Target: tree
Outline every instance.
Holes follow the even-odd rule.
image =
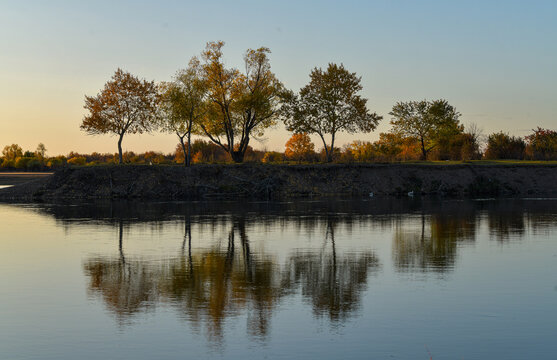
[[[44,165],[47,149],[43,143],[39,143],[34,153],[35,157],[37,158],[40,163],[41,169]]]
[[[207,91],[207,82],[202,76],[200,64],[197,58],[191,58],[187,69],[179,71],[173,82],[161,84],[161,109],[163,114],[161,123],[163,131],[174,133],[178,136],[184,156],[184,164],[186,167],[191,165],[191,135],[201,132],[200,124],[207,111],[207,103],[205,99]],[[187,151],[184,141],[187,137]]]
[[[303,160],[307,160],[314,152],[314,145],[311,141],[310,136],[306,133],[294,133],[285,145],[285,157],[301,162]]]
[[[123,164],[122,149],[122,139],[126,133],[140,133],[152,131],[156,126],[156,121],[158,98],[157,89],[153,81],[140,80],[135,76],[118,68],[111,80],[107,82],[99,94],[95,96],[85,96],[85,103],[84,108],[88,110],[89,114],[85,116],[80,128],[88,133],[93,135],[110,133],[118,136],[119,163]]]
[[[204,75],[207,81],[209,106],[207,115],[201,126],[202,130],[209,139],[229,153],[234,162],[242,162],[252,136],[262,136],[265,129],[275,124],[279,116],[279,108],[280,96],[283,92],[283,86],[271,71],[268,55],[271,51],[267,48],[262,47],[256,50],[248,49],[244,55],[245,74],[234,68],[229,69],[224,66],[222,49],[224,42],[209,42],[202,54]]]
[[[382,117],[368,111],[366,103],[367,99],[361,97],[357,92],[362,91],[361,78],[345,69],[343,65],[330,64],[325,72],[320,68],[315,68],[311,71],[309,84],[302,88],[298,95],[291,92],[285,95],[285,104],[282,109],[285,117],[285,123],[289,131],[299,132],[319,135],[324,145],[327,161],[331,162],[333,158],[335,136],[338,131],[344,131],[349,133],[373,131]],[[324,137],[329,134],[331,138],[329,146]]]
[[[422,155],[422,160],[427,160],[428,153],[434,148],[439,145],[440,140],[448,138],[456,134],[462,133],[463,129],[459,122],[460,113],[444,99],[429,101],[425,100],[421,101],[399,102],[394,105],[392,110],[389,114],[393,116],[391,122],[394,132],[404,137],[416,137],[420,143]]]
[[[22,149],[19,145],[15,144],[11,144],[13,145],[9,145],[5,146],[2,152],[4,159],[5,160],[10,161],[14,161],[19,157],[23,157],[23,151]]]

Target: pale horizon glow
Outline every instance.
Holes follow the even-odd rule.
[[[384,117],[377,130],[370,134],[341,134],[336,143],[340,146],[355,139],[373,141],[390,128],[388,113],[396,101],[445,98],[461,112],[463,124],[476,123],[487,134],[502,130],[513,135],[524,136],[537,126],[556,130],[557,85],[557,1],[481,1],[449,2],[440,0],[422,1],[248,1],[173,2],[113,1],[80,2],[70,1],[8,1],[0,3],[0,147],[15,143],[32,152],[40,142],[44,143],[50,156],[70,153],[117,152],[116,138],[109,136],[88,136],[78,128],[84,115],[84,96],[97,94],[118,67],[148,80],[167,81],[210,41],[222,40],[226,42],[224,53],[228,65],[242,68],[242,54],[247,48],[270,47],[272,69],[285,86],[296,91],[307,83],[310,70],[314,67],[325,67],[330,62],[343,63],[347,69],[360,75],[370,110]],[[138,152],[149,150],[173,152],[178,141],[174,135],[155,133],[139,135],[125,135],[123,149]],[[276,128],[266,132],[263,140],[249,143],[255,148],[282,151],[290,135],[280,123]],[[317,138],[313,138],[317,148],[323,146]]]

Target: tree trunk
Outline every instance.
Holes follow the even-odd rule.
[[[179,136],[180,144],[181,145],[184,157],[184,165],[185,167],[189,166],[188,161],[188,154],[186,150],[185,143],[184,145],[183,137]]]
[[[123,164],[123,159],[122,146],[121,146],[124,134],[125,133],[121,133],[119,137],[118,143],[119,159],[119,164]]]
[[[233,151],[229,154],[231,154],[232,160],[236,163],[242,163],[244,159],[244,152],[242,151]]]
[[[125,266],[125,257],[123,251],[123,222],[121,219],[119,222],[119,247],[120,259],[123,265],[124,264]]]
[[[319,135],[322,140],[324,147],[326,158],[326,162],[330,162],[332,161],[332,154],[331,156],[328,147],[324,138],[322,134],[319,133]],[[331,160],[329,160],[330,158]]]
[[[335,136],[333,132],[331,139],[331,147],[329,153],[328,151],[328,155],[327,162],[330,163],[333,161],[334,146]]]
[[[186,163],[186,165],[184,166],[189,167],[191,164],[191,128],[190,131],[188,133],[188,143],[187,156],[185,157]]]
[[[421,140],[422,158],[423,161],[427,160],[427,153],[426,151],[423,137],[419,140]]]

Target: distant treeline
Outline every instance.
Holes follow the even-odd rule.
[[[524,138],[512,136],[502,132],[494,133],[484,137],[473,128],[468,132],[463,130],[459,133],[442,140],[428,155],[428,160],[502,160],[506,159],[523,160],[557,160],[557,131],[538,128]],[[358,162],[390,162],[413,161],[423,159],[420,141],[416,138],[398,136],[394,133],[381,133],[379,140],[373,142],[356,140],[339,148],[335,148],[335,162],[343,163]],[[46,156],[46,147],[40,143],[35,151],[23,151],[19,145],[13,144],[4,147],[0,161],[0,168],[4,170],[25,170],[36,171],[54,169],[61,167],[119,163],[119,153],[99,153],[83,154],[71,151],[68,155]],[[293,134],[286,144],[284,152],[256,150],[250,146],[246,149],[244,161],[249,162],[274,163],[288,162],[293,163],[310,163],[327,162],[327,155],[324,149],[316,150],[307,133]],[[184,164],[184,154],[181,144],[177,144],[175,152],[166,154],[154,151],[139,153],[128,151],[122,153],[124,163],[135,164]],[[234,161],[228,152],[211,142],[198,139],[191,142],[192,164],[211,163],[230,163]]]

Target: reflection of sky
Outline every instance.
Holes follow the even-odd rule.
[[[368,277],[354,315],[338,324],[314,313],[310,289],[281,298],[270,316],[268,336],[258,340],[249,337],[249,311],[240,309],[224,321],[224,342],[217,348],[211,347],[203,328],[195,328],[168,302],[152,302],[126,324],[120,324],[100,297],[89,291],[89,279],[84,272],[84,264],[91,259],[118,260],[118,223],[87,221],[75,218],[58,219],[36,207],[0,205],[0,300],[0,346],[4,354],[16,354],[21,357],[62,358],[86,357],[91,354],[107,358],[151,358],[157,354],[185,354],[204,358],[208,348],[213,357],[222,352],[226,358],[258,358],[282,354],[289,358],[305,358],[322,351],[324,358],[363,357],[383,359],[385,354],[405,359],[425,357],[424,344],[438,357],[520,359],[525,352],[536,358],[546,358],[553,353],[555,282],[557,248],[554,205],[540,200],[538,210],[528,210],[533,203],[477,203],[456,203],[458,211],[421,215],[419,208],[407,214],[345,217],[338,221],[334,234],[338,258],[356,257],[366,251],[372,251],[382,266]],[[254,258],[270,259],[283,269],[293,257],[300,256],[316,266],[319,254],[331,255],[331,238],[326,239],[328,217],[322,216],[311,223],[297,223],[294,217],[273,221],[273,215],[259,221],[251,212],[245,229]],[[128,262],[163,270],[183,251],[184,219],[178,215],[162,222],[128,222],[123,228],[123,247]],[[219,216],[213,227],[210,215],[205,215],[192,224],[192,253],[199,255],[216,248],[226,251],[232,220],[227,216]],[[423,239],[406,235],[420,233],[423,225],[426,251],[422,253],[429,267],[430,245],[439,246],[436,257],[445,249],[454,263],[443,272],[431,267],[419,268],[420,262],[411,262],[412,266],[401,269],[397,252],[408,249],[396,242],[401,233],[403,245],[410,242],[413,259],[421,253],[414,251]],[[444,242],[431,236],[458,234],[454,242]],[[241,260],[240,239],[236,232],[237,261]]]
[[[0,135],[0,144],[20,143],[25,149],[33,150],[38,142],[44,142],[50,154],[67,153],[71,150],[83,152],[115,152],[115,140],[109,136],[89,137],[79,131],[84,94],[95,95],[119,66],[148,79],[167,80],[194,55],[199,54],[206,42],[221,39],[227,42],[225,53],[228,65],[240,67],[244,49],[265,45],[271,48],[273,69],[286,86],[296,90],[306,83],[310,69],[332,62],[344,62],[347,68],[362,76],[365,96],[370,99],[370,108],[386,117],[378,132],[371,135],[355,135],[360,139],[376,139],[379,131],[388,130],[388,113],[395,101],[446,98],[462,113],[464,122],[476,122],[488,132],[503,130],[519,135],[538,125],[545,127],[554,126],[557,49],[554,44],[557,37],[556,2],[551,0],[523,1],[407,1],[282,1],[278,2],[246,0],[233,2],[220,0],[207,2],[98,1],[94,2],[50,1],[3,1],[0,7],[0,64],[0,99],[0,118],[5,120]],[[133,151],[155,150],[172,151],[177,142],[171,134],[152,136],[131,136],[124,139],[124,148]],[[254,146],[283,149],[287,133],[280,127],[266,134],[267,142]],[[340,136],[339,145],[354,137]]]

